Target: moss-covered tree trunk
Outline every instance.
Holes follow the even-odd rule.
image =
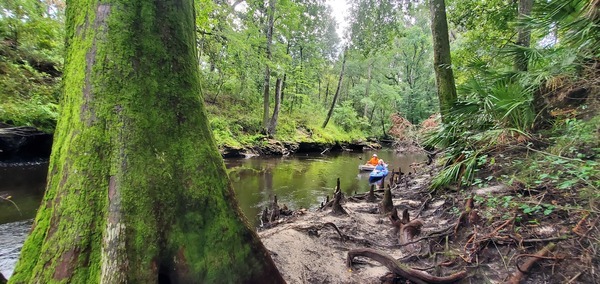
[[[438,98],[439,98],[442,121],[446,121],[452,106],[457,98],[455,83],[451,66],[451,61],[447,21],[446,17],[445,4],[444,0],[430,0],[430,10],[432,22],[431,26],[433,43],[434,62],[434,68],[436,75],[436,82]]]
[[[47,189],[30,235],[24,245],[11,283],[214,283],[283,282],[269,255],[239,209],[222,161],[209,128],[201,97],[195,42],[193,0],[153,0],[92,1],[72,0],[67,2],[67,53],[61,114],[56,131],[50,164]]]

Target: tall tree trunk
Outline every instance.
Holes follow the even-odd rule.
[[[61,113],[56,130],[49,170],[46,192],[11,279],[12,283],[210,283],[218,282],[245,283],[283,282],[271,258],[241,212],[210,130],[203,103],[199,95],[200,84],[196,48],[194,5],[192,0],[123,0],[118,2],[71,0],[66,11],[67,54],[63,80],[64,84]]]
[[[529,28],[519,27],[516,45],[528,48],[530,45],[531,34]],[[531,14],[533,4],[534,0],[519,0],[518,13],[518,18],[521,20],[525,18]],[[525,53],[520,52],[515,55],[515,67],[514,67],[516,71],[527,71],[528,67],[528,59]]]
[[[278,116],[280,111],[281,101],[281,93],[282,89],[283,81],[280,77],[276,80],[275,99],[275,104],[273,114],[271,118],[268,130],[269,135],[273,135],[276,133],[276,129],[278,121]]]
[[[430,0],[430,10],[432,21],[431,27],[432,33],[434,57],[434,68],[436,75],[436,80],[437,92],[440,104],[440,108],[442,119],[445,122],[453,104],[456,100],[457,96],[453,74],[451,66],[450,45],[449,47],[448,28],[444,0]]]
[[[347,48],[346,48],[343,53],[343,59],[339,78],[335,94],[330,108],[327,115],[326,119],[323,124],[322,129],[326,127],[333,113],[336,102],[338,97],[340,93],[341,85],[343,80],[343,76],[345,68],[346,60],[346,54]]]
[[[287,79],[287,73],[284,73],[281,89],[281,93],[280,104],[283,104],[285,92]]]
[[[276,0],[269,0],[268,20],[265,32],[266,36],[266,56],[267,60],[265,70],[265,74],[263,86],[263,128],[267,131],[269,124],[269,102],[270,98],[269,94],[270,84],[270,73],[271,73],[269,65],[271,64],[272,54],[271,48],[272,42],[273,29],[274,21],[275,5]]]
[[[287,80],[287,73],[284,73],[283,80],[281,88],[281,94],[280,103],[283,104],[285,95],[285,92]],[[290,49],[290,43],[288,42],[286,49],[286,55],[289,55]]]
[[[328,98],[329,92],[329,86],[330,82],[328,78],[327,80],[326,89],[324,101],[326,103]]]
[[[318,94],[317,101],[320,101],[321,93],[321,79],[319,76],[318,81]]]
[[[386,138],[387,136],[387,132],[385,128],[385,113],[383,109],[381,111],[381,118],[382,134],[383,136],[381,137]]]
[[[373,63],[371,62],[370,61],[368,66],[367,81],[367,85],[366,85],[364,97],[367,98],[369,97],[370,91],[370,87],[372,79],[372,71]],[[369,104],[365,103],[363,114],[363,116],[367,117],[368,106],[368,105]]]

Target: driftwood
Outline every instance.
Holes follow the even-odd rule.
[[[520,282],[528,272],[535,263],[540,259],[545,257],[548,253],[554,249],[556,245],[554,243],[550,243],[547,245],[534,255],[528,258],[522,266],[517,265],[517,271],[513,275],[506,283],[509,284],[519,284]]]
[[[431,275],[425,272],[411,268],[395,259],[388,254],[372,249],[364,248],[362,249],[355,249],[348,252],[347,260],[346,263],[348,267],[352,267],[352,262],[355,257],[360,256],[370,258],[382,264],[394,273],[399,275],[415,283],[420,284],[435,283],[433,284],[452,283],[461,280],[467,276],[467,271],[461,271],[448,276],[440,277]]]

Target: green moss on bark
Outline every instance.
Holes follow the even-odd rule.
[[[187,282],[217,282],[282,281],[268,254],[240,212],[210,130],[199,92],[199,75],[196,57],[193,8],[192,1],[93,1],[73,0],[67,4],[67,55],[64,79],[65,84],[62,113],[56,130],[46,195],[36,218],[35,227],[26,242],[11,282],[78,283],[115,282],[149,283],[157,282],[159,276]]]

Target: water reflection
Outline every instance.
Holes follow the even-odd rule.
[[[256,157],[248,159],[227,159],[225,162],[241,208],[253,225],[259,211],[267,205],[276,194],[280,203],[287,204],[291,209],[306,208],[313,208],[319,205],[327,194],[331,195],[339,176],[342,191],[348,194],[368,191],[368,172],[358,173],[358,165],[366,162],[374,152],[357,153],[345,152],[324,156],[318,155],[309,155],[285,157]],[[0,167],[0,196],[10,196],[12,201],[17,205],[18,209],[11,203],[4,201],[0,202],[0,224],[25,220],[33,218],[43,196],[46,181],[47,163],[42,164],[24,165],[16,167]],[[400,167],[406,172],[413,161],[421,161],[425,158],[420,155],[402,155],[390,150],[381,150],[376,153],[388,163],[390,168],[396,169]]]
[[[358,172],[358,165],[366,162],[374,152],[356,153],[350,153],[346,152],[327,156],[315,155],[269,158],[231,159],[226,160],[226,165],[241,208],[252,224],[256,225],[258,215],[264,207],[268,205],[273,196],[277,195],[280,205],[285,204],[292,209],[305,208],[315,208],[323,201],[326,195],[331,195],[336,183],[336,179],[340,177],[340,187],[344,193],[349,194],[368,191],[368,172]],[[407,172],[411,163],[424,160],[424,155],[402,155],[390,150],[377,151],[378,156],[386,162],[392,170],[402,168],[403,172]]]
[[[47,163],[39,163],[35,164],[28,164],[6,167],[0,166],[0,196],[5,198],[9,197],[13,203],[4,200],[0,201],[0,224],[19,221],[33,218],[41,201],[46,183]]]

